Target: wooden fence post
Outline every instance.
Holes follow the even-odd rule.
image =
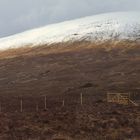
[[[129,93],[128,97],[129,95],[128,104],[130,104],[131,97],[131,93],[129,91],[128,95]]]
[[[39,111],[39,107],[37,102],[36,107],[36,111],[38,112]]]
[[[20,112],[23,112],[23,100],[21,98],[20,103]]]
[[[0,112],[2,112],[2,105],[0,101]]]
[[[80,102],[82,106],[83,104],[83,94],[81,93],[80,98]]]
[[[65,104],[65,100],[63,100],[62,105],[64,108]]]
[[[44,106],[45,108],[43,109],[47,110],[47,104],[46,106],[47,99],[46,95],[44,101]]]
[[[118,93],[117,96],[117,101],[119,105],[120,103],[120,93]]]

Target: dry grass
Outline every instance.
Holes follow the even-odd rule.
[[[60,43],[49,45],[36,46],[32,47],[32,45],[27,46],[19,48],[11,49],[9,49],[5,51],[1,51],[0,53],[0,57],[1,59],[6,58],[12,58],[20,56],[24,56],[24,55],[28,56],[33,55],[37,55],[41,54],[42,55],[46,55],[56,53],[61,53],[75,51],[80,51],[86,49],[104,49],[109,52],[110,51],[113,49],[115,49],[125,51],[130,51],[135,49],[139,49],[140,45],[140,43],[138,42],[126,40],[127,41],[114,41],[108,40],[110,41],[100,42],[90,42],[86,41],[76,42],[70,42]]]

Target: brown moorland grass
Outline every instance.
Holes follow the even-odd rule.
[[[109,51],[113,49],[124,51],[130,51],[130,52],[134,50],[136,51],[138,49],[139,51],[140,43],[138,42],[126,40],[122,41],[117,41],[107,40],[109,41],[100,42],[96,42],[82,41],[72,42],[58,43],[54,44],[37,46],[29,45],[22,47],[9,49],[4,51],[0,51],[0,57],[1,59],[6,58],[10,58],[27,55],[35,55],[40,54],[44,55],[56,53],[60,53],[72,51],[80,51],[84,49],[106,49],[104,50]]]
[[[140,93],[140,48],[139,43],[128,41],[108,41],[103,43],[83,42],[70,42],[58,44],[38,46],[34,47],[27,47],[0,52],[0,100],[2,107],[2,111],[0,114],[0,140],[19,140],[23,139],[26,140],[30,139],[49,140],[58,139],[60,134],[65,139],[69,138],[71,140],[85,140],[98,139],[117,140],[140,139],[140,108],[132,106],[125,106],[114,104],[110,104],[106,102],[106,92],[127,92],[136,93],[135,100],[139,103],[140,96],[139,91]],[[19,113],[20,98],[23,98],[23,113]],[[43,106],[44,96],[47,96],[47,110],[44,110]],[[80,106],[80,102],[79,99],[80,93],[83,93],[83,106]],[[35,112],[35,106],[38,101],[39,105],[39,112]],[[62,107],[62,102],[65,98],[65,107]]]

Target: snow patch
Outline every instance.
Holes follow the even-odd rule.
[[[114,13],[110,13],[91,16],[79,19],[64,22],[50,25],[43,27],[35,29],[18,34],[0,39],[0,50],[5,50],[11,48],[16,48],[21,47],[28,46],[32,44],[31,46],[35,46],[39,45],[56,43],[63,42],[71,41],[86,40],[96,41],[97,40],[104,40],[113,38],[124,39],[135,39],[140,38],[140,12],[118,12]]]

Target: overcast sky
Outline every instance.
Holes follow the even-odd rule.
[[[63,21],[80,17],[92,15],[100,13],[110,12],[117,11],[131,11],[135,10],[136,11],[140,10],[140,0],[0,0],[0,37],[2,37],[10,35],[30,29],[42,26],[49,24]]]

